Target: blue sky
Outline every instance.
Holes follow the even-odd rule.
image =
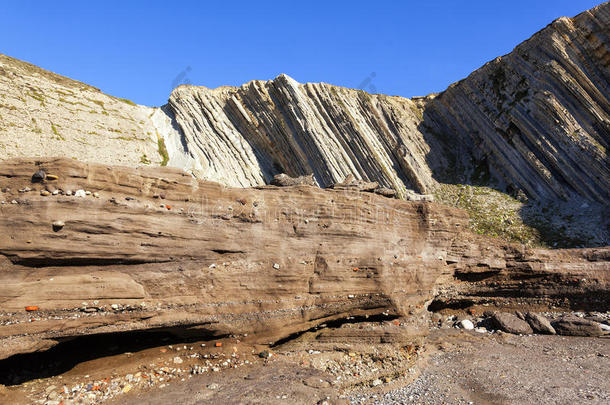
[[[145,1],[56,1],[52,2],[19,0],[3,3],[0,13],[0,52],[95,86],[112,95],[131,99],[137,103],[154,106],[165,103],[174,84],[184,81],[213,88],[222,85],[240,85],[252,79],[270,79],[283,72],[302,82],[324,82],[386,94],[410,97],[441,91],[493,58],[509,52],[518,44],[560,16],[572,16],[601,3],[587,0],[498,0],[380,1],[309,1],[305,2],[275,1]]]

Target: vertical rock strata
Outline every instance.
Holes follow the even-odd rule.
[[[472,159],[486,161],[495,175],[509,186],[522,189],[530,196],[537,199],[567,197],[573,193],[605,203],[610,195],[610,167],[607,151],[610,141],[610,3],[605,3],[574,18],[560,18],[517,47],[514,51],[487,64],[436,97],[428,98],[423,127],[433,134],[438,133],[451,137],[472,150]]]
[[[440,94],[412,100],[371,94],[324,84],[299,84],[284,74],[269,82],[254,81],[237,88],[224,87],[212,90],[203,87],[181,86],[173,91],[168,103],[183,133],[190,152],[202,164],[202,177],[241,187],[263,184],[280,171],[296,176],[313,173],[319,184],[327,186],[352,174],[358,179],[373,180],[404,195],[406,188],[426,193],[438,182],[461,183],[479,179],[481,172],[491,172],[491,180],[509,191],[521,190],[534,199],[569,198],[574,195],[601,202],[609,197],[610,171],[607,150],[610,141],[609,50],[610,4],[606,3],[572,18],[560,18],[516,48],[512,53],[494,60]]]

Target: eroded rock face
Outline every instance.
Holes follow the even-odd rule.
[[[358,315],[391,314],[410,316],[426,306],[483,299],[492,304],[528,307],[535,301],[542,305],[556,304],[548,295],[557,290],[574,305],[607,305],[609,249],[598,249],[594,262],[591,251],[521,251],[521,271],[538,274],[526,287],[514,285],[519,278],[512,261],[515,247],[474,236],[465,231],[467,216],[462,211],[429,202],[408,202],[351,190],[326,190],[309,186],[251,189],[235,189],[196,179],[184,172],[169,168],[129,168],[80,163],[69,159],[34,160],[22,159],[0,164],[0,200],[8,203],[0,204],[0,280],[0,357],[50,348],[60,340],[79,335],[176,327],[203,335],[248,334],[250,340],[268,343],[331,320]],[[479,272],[485,262],[493,275],[505,274],[506,280],[493,287],[483,282],[488,272]],[[31,176],[39,169],[58,179],[32,184]],[[36,191],[51,184],[62,193],[43,197]],[[589,283],[564,284],[565,280],[585,277]],[[77,199],[66,190],[85,190],[85,196]],[[589,301],[592,292],[600,295],[602,301]]]
[[[33,160],[10,161],[0,166],[0,189],[11,188],[20,202],[1,205],[0,227],[7,236],[0,240],[1,276],[0,307],[2,320],[12,324],[0,326],[4,355],[46,347],[64,337],[85,333],[98,333],[173,326],[196,326],[213,334],[247,333],[266,342],[335,318],[349,315],[406,312],[425,303],[444,264],[436,258],[450,246],[452,238],[466,225],[466,215],[452,208],[389,199],[369,193],[326,190],[308,186],[258,189],[230,189],[215,183],[198,181],[182,171],[166,168],[126,169],[59,159],[37,163]],[[31,175],[40,168],[60,178],[53,183],[62,191],[79,189],[99,193],[80,198],[60,194],[44,197],[35,191],[44,184],[31,184]],[[40,321],[25,323],[32,315],[23,310],[28,305],[37,305]],[[0,197],[10,201],[14,195],[12,190]],[[65,224],[60,230],[53,226],[57,220]],[[80,311],[92,307],[102,309],[94,312]],[[31,192],[18,193],[27,184]],[[163,193],[164,199],[152,198]]]

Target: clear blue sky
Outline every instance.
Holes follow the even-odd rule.
[[[372,79],[363,88],[369,91],[409,97],[440,91],[495,57],[509,52],[518,44],[560,16],[573,16],[602,2],[587,0],[488,0],[320,1],[171,1],[19,1],[3,2],[0,12],[0,52],[95,86],[112,95],[128,98],[138,103],[153,106],[165,104],[174,83],[184,81],[213,88],[222,85],[240,85],[252,79],[270,79],[284,72],[301,82],[325,82],[358,89],[368,77]]]

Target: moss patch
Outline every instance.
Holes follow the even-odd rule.
[[[494,237],[498,237],[509,241],[523,243],[529,245],[540,245],[540,238],[538,232],[533,228],[524,224],[519,214],[523,204],[517,200],[508,195],[484,186],[441,184],[434,193],[436,201],[465,210],[471,219],[469,225],[472,231],[478,234]]]
[[[558,206],[553,205],[539,206],[534,203],[527,205],[507,194],[488,187],[456,184],[440,184],[434,192],[436,201],[465,210],[470,217],[469,226],[474,233],[487,236],[500,238],[510,242],[522,243],[529,246],[553,248],[567,248],[591,246],[599,245],[591,233],[582,227],[583,218],[576,219],[572,214]]]
[[[158,152],[162,158],[162,162],[159,164],[162,166],[167,166],[167,165],[169,161],[169,157],[167,149],[163,138],[157,132],[157,136]]]
[[[54,124],[51,121],[51,128],[53,132],[56,136],[58,140],[62,140],[65,141],[65,139],[58,131]]]

